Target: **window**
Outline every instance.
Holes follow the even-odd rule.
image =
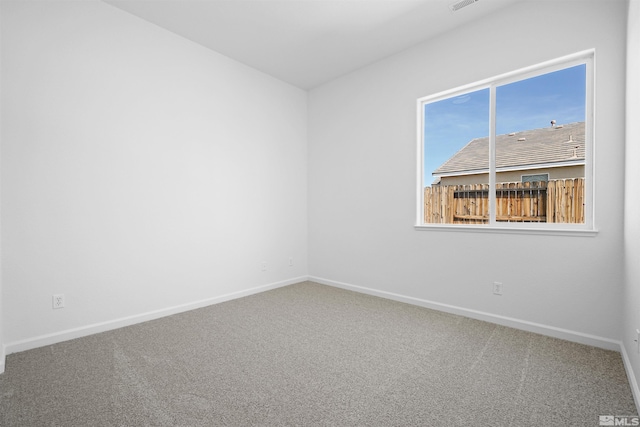
[[[548,182],[549,178],[549,174],[547,172],[546,174],[526,175],[522,175],[521,181],[522,183],[531,182]]]
[[[418,228],[471,226],[475,228],[566,230],[593,230],[592,120],[593,78],[593,52],[589,51],[563,58],[427,97],[418,100],[419,131],[418,136]]]

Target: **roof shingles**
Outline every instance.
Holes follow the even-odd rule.
[[[578,122],[569,124],[552,127],[529,130],[496,136],[496,168],[530,167],[543,164],[585,161],[585,122]],[[489,167],[489,137],[474,139],[434,171],[433,176],[453,174],[459,175],[469,172],[486,171]]]

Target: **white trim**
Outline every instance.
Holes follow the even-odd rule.
[[[585,164],[584,177],[592,177],[589,179],[585,179],[585,206],[589,209],[585,209],[585,224],[588,224],[591,228],[596,229],[595,208],[596,199],[595,184],[596,171],[595,168],[595,151],[596,147],[595,136],[595,130],[596,122],[595,118],[596,98],[596,82],[595,78],[596,72],[596,51],[592,50],[591,55],[587,63],[586,72],[586,85],[585,100],[586,104],[585,117]]]
[[[419,99],[417,102],[417,132],[418,136],[417,151],[417,179],[418,197],[416,208],[417,211],[416,216],[416,224],[420,224],[424,223],[424,165],[424,145],[423,141],[424,137],[424,111],[423,102]]]
[[[418,105],[429,103],[448,98],[465,94],[477,90],[488,88],[491,84],[502,85],[521,80],[556,71],[578,65],[595,56],[595,49],[589,49],[573,54],[554,59],[489,78],[423,97],[418,99]]]
[[[489,89],[489,169],[489,189],[496,189],[496,109],[496,85],[492,84]],[[496,209],[494,208],[496,205],[496,191],[494,190],[489,191],[489,224],[496,224]]]
[[[299,277],[260,286],[211,298],[139,314],[62,331],[8,343],[5,347],[6,354],[11,354],[65,341],[140,323],[195,309],[204,307],[290,285],[308,280],[307,276]]]
[[[616,351],[620,351],[621,345],[620,341],[566,329],[494,314],[452,305],[440,303],[394,293],[345,283],[313,276],[310,276],[308,280],[322,284],[392,300],[475,319],[530,332],[605,349]]]
[[[489,173],[489,188],[495,188],[495,175],[500,172],[524,169],[507,167],[496,169],[495,160],[495,91],[496,87],[550,73],[582,64],[586,65],[585,104],[585,159],[555,165],[555,167],[585,164],[585,190],[584,201],[586,206],[584,222],[580,228],[595,233],[595,187],[594,148],[595,122],[594,118],[595,100],[595,49],[590,49],[516,70],[469,84],[417,99],[418,111],[417,119],[418,183],[418,203],[415,229],[433,228],[432,224],[424,223],[424,191],[425,187],[424,166],[424,105],[488,88],[490,92],[489,169],[467,171],[463,175]],[[498,225],[495,216],[495,195],[492,190],[488,195],[490,205],[488,227],[484,224],[467,227],[463,230],[480,229],[486,231],[501,230],[513,227],[520,228],[530,228],[517,222]],[[459,176],[459,172],[434,175],[434,178],[449,176]],[[548,223],[543,223],[536,226],[550,227]],[[442,224],[435,224],[438,228],[451,230],[447,227],[438,227]],[[574,229],[569,224],[568,229]]]
[[[290,279],[216,297],[143,314],[95,324],[56,333],[45,335],[0,346],[0,374],[4,373],[6,355],[89,335],[155,319],[243,297],[309,280],[317,283],[406,303],[502,325],[557,338],[621,352],[623,362],[637,409],[640,408],[640,390],[634,374],[630,360],[623,342],[521,320],[463,308],[402,295],[344,283],[313,276],[303,276],[296,278]]]
[[[0,374],[4,373],[5,369],[6,353],[5,345],[0,343]]]
[[[620,351],[622,356],[623,362],[626,372],[630,386],[634,399],[636,407],[637,413],[640,413],[640,389],[633,370],[631,362],[625,347],[624,342],[620,342]]]
[[[418,231],[449,231],[502,233],[507,234],[524,234],[535,235],[558,236],[589,237],[594,237],[598,235],[598,230],[584,228],[583,224],[578,224],[582,228],[566,228],[575,224],[552,224],[560,227],[552,227],[547,223],[542,224],[528,223],[518,223],[519,227],[506,227],[483,225],[445,224],[418,224],[414,225],[414,229]]]

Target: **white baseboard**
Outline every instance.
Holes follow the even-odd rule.
[[[543,335],[615,351],[620,351],[622,342],[606,338],[551,326],[474,310],[403,295],[335,281],[313,276],[309,276],[308,280],[322,284],[371,295],[432,309],[488,322]]]
[[[634,399],[636,409],[640,414],[640,389],[629,357],[623,342],[597,336],[527,321],[464,308],[393,293],[335,281],[313,276],[309,276],[308,280],[322,284],[410,304],[484,321],[556,338],[620,352]]]
[[[640,413],[640,389],[633,369],[632,364],[625,347],[622,341],[620,345],[620,350],[627,375],[636,406],[637,413]]]
[[[5,348],[4,344],[0,343],[0,374],[4,373],[5,369],[5,365],[6,355]]]
[[[211,298],[130,316],[53,333],[13,342],[7,343],[4,350],[6,355],[57,343],[94,334],[120,328],[203,307],[251,295],[308,280],[308,276],[303,276],[256,287]],[[2,367],[4,369],[4,357]]]
[[[235,299],[309,280],[322,284],[388,299],[498,324],[505,326],[602,348],[621,352],[624,364],[637,408],[640,409],[640,390],[637,382],[626,350],[622,342],[569,330],[517,319],[416,298],[335,281],[312,276],[302,276],[220,296],[105,322],[98,323],[14,342],[0,346],[0,374],[4,372],[6,355],[115,329]]]

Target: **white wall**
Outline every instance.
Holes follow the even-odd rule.
[[[626,287],[623,257],[624,84],[626,2],[554,2],[553,14],[535,2],[521,4],[317,88],[309,94],[309,153],[306,146],[307,94],[100,2],[53,1],[39,2],[2,2],[2,156],[0,165],[2,190],[2,295],[0,336],[12,351],[118,324],[119,318],[134,321],[146,313],[164,314],[169,310],[294,281],[308,274],[327,283],[352,285],[393,294],[566,330],[602,343],[623,339],[628,349],[633,345],[630,331],[639,321],[635,304],[628,304],[623,322],[619,302],[639,301],[638,232],[633,220],[640,199],[627,187]],[[597,49],[596,191],[597,237],[537,236],[415,230],[415,102],[418,97],[592,47]],[[65,293],[67,308],[51,310],[51,294]],[[493,280],[506,284],[502,298],[490,294]],[[627,162],[638,162],[638,146],[627,144]],[[627,167],[627,182],[637,182],[637,172]],[[626,137],[638,132],[629,119]],[[309,202],[307,206],[307,157],[309,162]],[[262,260],[268,261],[268,272],[259,271]],[[307,229],[311,263],[307,270]],[[294,256],[295,267],[287,267],[289,256]]]
[[[627,70],[626,83],[627,87],[626,108],[626,160],[625,177],[625,233],[624,240],[625,262],[625,285],[623,297],[624,315],[621,337],[624,345],[624,353],[633,371],[631,382],[635,392],[636,404],[640,408],[640,390],[637,385],[640,381],[640,356],[638,352],[636,329],[640,329],[640,262],[640,195],[637,190],[637,186],[640,181],[640,129],[638,121],[640,114],[640,2],[633,0],[629,1],[627,52]]]
[[[151,317],[187,307],[290,282],[307,275],[306,93],[161,29],[100,1],[2,2],[2,258],[4,340],[10,352],[139,320],[147,314]],[[66,308],[53,311],[51,299],[54,293],[66,294]],[[267,272],[261,272],[261,261],[267,261]],[[294,266],[289,268],[289,257],[294,257]]]
[[[3,311],[2,268],[1,247],[3,246],[0,244],[0,373],[3,373],[5,368],[5,351],[3,329],[4,331]],[[2,11],[0,7],[0,82],[2,81],[2,69],[1,65],[2,59],[2,28],[1,24],[2,20]],[[0,101],[0,159],[1,159],[2,134],[1,105]],[[0,100],[2,99],[2,88],[0,83]],[[0,211],[1,213],[1,192],[0,190]],[[1,225],[0,227],[0,241],[1,243]],[[0,172],[1,170],[1,160],[0,162]],[[2,188],[0,180],[0,189]],[[0,225],[1,223],[1,214],[0,216]],[[1,177],[1,171],[0,173],[0,179]]]
[[[626,2],[592,1],[554,1],[552,7],[536,2],[519,3],[474,24],[446,34],[315,89],[309,94],[309,275],[319,281],[390,296],[409,297],[416,302],[437,303],[442,308],[482,317],[484,312],[494,321],[517,319],[515,326],[538,328],[541,324],[545,332],[616,349],[621,327],[620,307],[623,277],[622,240],[623,233],[624,101]],[[596,213],[597,237],[586,237],[433,231],[414,231],[416,196],[416,102],[417,98],[590,48],[596,48]],[[504,296],[491,295],[492,281],[504,282]]]

